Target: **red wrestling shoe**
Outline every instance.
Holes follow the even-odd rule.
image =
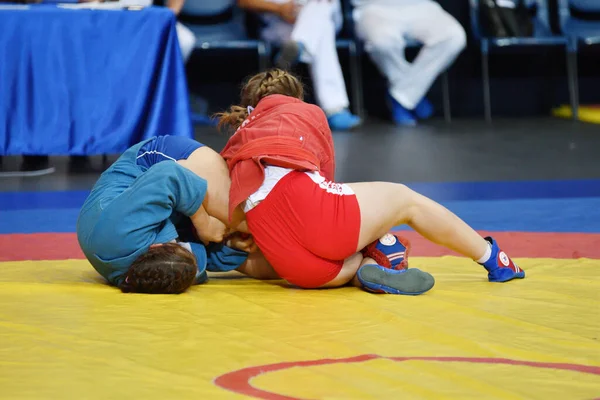
[[[403,270],[408,268],[408,255],[411,247],[408,239],[398,236],[390,234],[386,234],[381,238],[366,246],[361,252],[364,257],[370,257],[379,265],[389,269],[398,270]]]

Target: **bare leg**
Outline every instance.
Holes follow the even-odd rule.
[[[400,184],[375,182],[348,184],[356,194],[361,214],[361,225],[357,252],[369,244],[387,234],[392,227],[406,223],[430,241],[442,245],[474,260],[479,260],[485,255],[496,263],[496,259],[491,257],[491,252],[495,251],[504,268],[486,265],[489,281],[494,282],[504,282],[517,278],[524,278],[524,273],[504,253],[500,253],[496,244],[494,250],[486,240],[448,209]],[[365,258],[359,253],[352,256],[346,260],[339,275],[323,287],[332,287],[344,285],[348,282],[371,291],[389,293],[414,295],[424,293],[432,288],[435,281],[431,275],[417,269],[393,270],[381,267],[373,259]]]
[[[363,286],[361,282],[359,280],[357,275],[356,274],[350,282],[351,285],[357,287],[362,288]],[[365,257],[360,264],[360,268],[361,267],[368,264],[376,264],[375,260],[369,257]]]
[[[404,185],[384,182],[372,182],[368,183],[356,183],[348,184],[354,191],[357,197],[361,213],[361,227],[357,251],[386,234],[392,227],[406,223],[430,241],[442,245],[474,260],[481,258],[486,252],[489,245],[482,237],[458,217],[441,205],[415,192]]]
[[[268,280],[281,279],[269,263],[261,252],[253,252],[255,253],[250,253],[247,260],[236,270],[252,278],[262,280]]]
[[[336,278],[320,287],[323,288],[328,288],[344,286],[351,281],[354,286],[361,287],[363,286],[357,281],[356,274],[358,270],[365,262],[365,260],[371,260],[370,258],[364,259],[361,253],[355,253],[355,254],[346,259],[344,262],[342,269]]]
[[[362,288],[363,286],[358,279],[357,274],[358,269],[363,266],[369,264],[377,264],[373,259],[368,257],[364,258],[361,253],[357,253],[345,260],[343,267],[338,276],[333,280],[322,286],[322,288],[328,288],[344,286],[344,285],[349,284],[356,287]]]

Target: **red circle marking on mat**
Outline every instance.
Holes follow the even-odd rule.
[[[384,359],[398,362],[407,361],[461,362],[480,364],[501,364],[532,367],[537,368],[563,370],[600,375],[600,367],[575,364],[559,363],[550,363],[526,361],[498,358],[443,357],[387,357],[366,354],[354,357],[338,359],[324,359],[278,363],[245,368],[227,373],[216,378],[214,382],[218,387],[237,393],[261,399],[272,400],[304,400],[300,398],[287,396],[259,389],[252,386],[249,380],[263,374],[283,370],[295,367],[306,367],[331,364],[364,362],[375,359]]]
[[[483,236],[492,236],[500,243],[513,259],[526,257],[537,258],[551,258],[568,259],[585,258],[600,259],[600,233],[561,233],[519,232],[494,232],[478,231]],[[0,234],[0,261],[49,260],[86,259],[79,246],[76,233],[34,233],[32,234]],[[392,231],[410,240],[412,245],[410,253],[412,257],[419,256],[437,257],[447,255],[459,255],[429,241],[413,231]]]

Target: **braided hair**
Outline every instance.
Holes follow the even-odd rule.
[[[279,69],[272,69],[252,76],[243,87],[241,91],[241,103],[230,107],[229,111],[223,112],[216,115],[219,117],[219,128],[229,130],[237,130],[248,117],[248,107],[256,107],[259,101],[267,96],[277,94],[288,96],[303,100],[304,96],[304,90],[302,84],[299,79],[289,72]]]
[[[119,286],[123,293],[171,294],[179,294],[185,292],[194,282],[197,270],[197,261],[193,254],[178,244],[174,243],[166,243],[160,246],[152,247],[144,254],[134,261],[127,273],[124,280]]]

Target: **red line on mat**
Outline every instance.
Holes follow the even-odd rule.
[[[600,234],[594,233],[557,233],[535,232],[498,232],[478,231],[483,236],[492,236],[509,256],[513,258],[554,258],[565,259],[588,258],[600,259]],[[409,255],[413,256],[433,256],[454,255],[458,254],[430,242],[413,231],[397,231],[393,233],[409,238],[413,249]]]
[[[410,361],[453,362],[458,362],[480,364],[499,364],[531,367],[535,368],[563,370],[600,375],[600,367],[594,366],[574,364],[537,362],[499,358],[446,357],[386,357],[370,354],[347,358],[335,359],[323,359],[286,362],[249,367],[230,372],[217,377],[214,382],[218,387],[237,393],[265,400],[303,400],[300,398],[283,395],[256,388],[251,383],[252,379],[263,374],[292,368],[363,362],[375,359],[385,359],[397,362]]]
[[[502,249],[515,259],[521,257],[570,259],[577,258],[591,258],[600,259],[600,234],[566,233],[535,233],[513,232],[480,232],[483,236],[491,235],[498,241]],[[47,260],[84,259],[84,255],[79,247],[75,233],[37,233],[35,234],[6,234],[0,235],[0,261]],[[394,233],[407,237],[412,242],[411,256],[431,256],[458,255],[455,253],[428,241],[412,231],[399,231]]]
[[[76,234],[72,233],[38,233],[34,234],[8,234],[0,235],[0,261],[48,260],[81,259],[85,259],[77,240]]]

